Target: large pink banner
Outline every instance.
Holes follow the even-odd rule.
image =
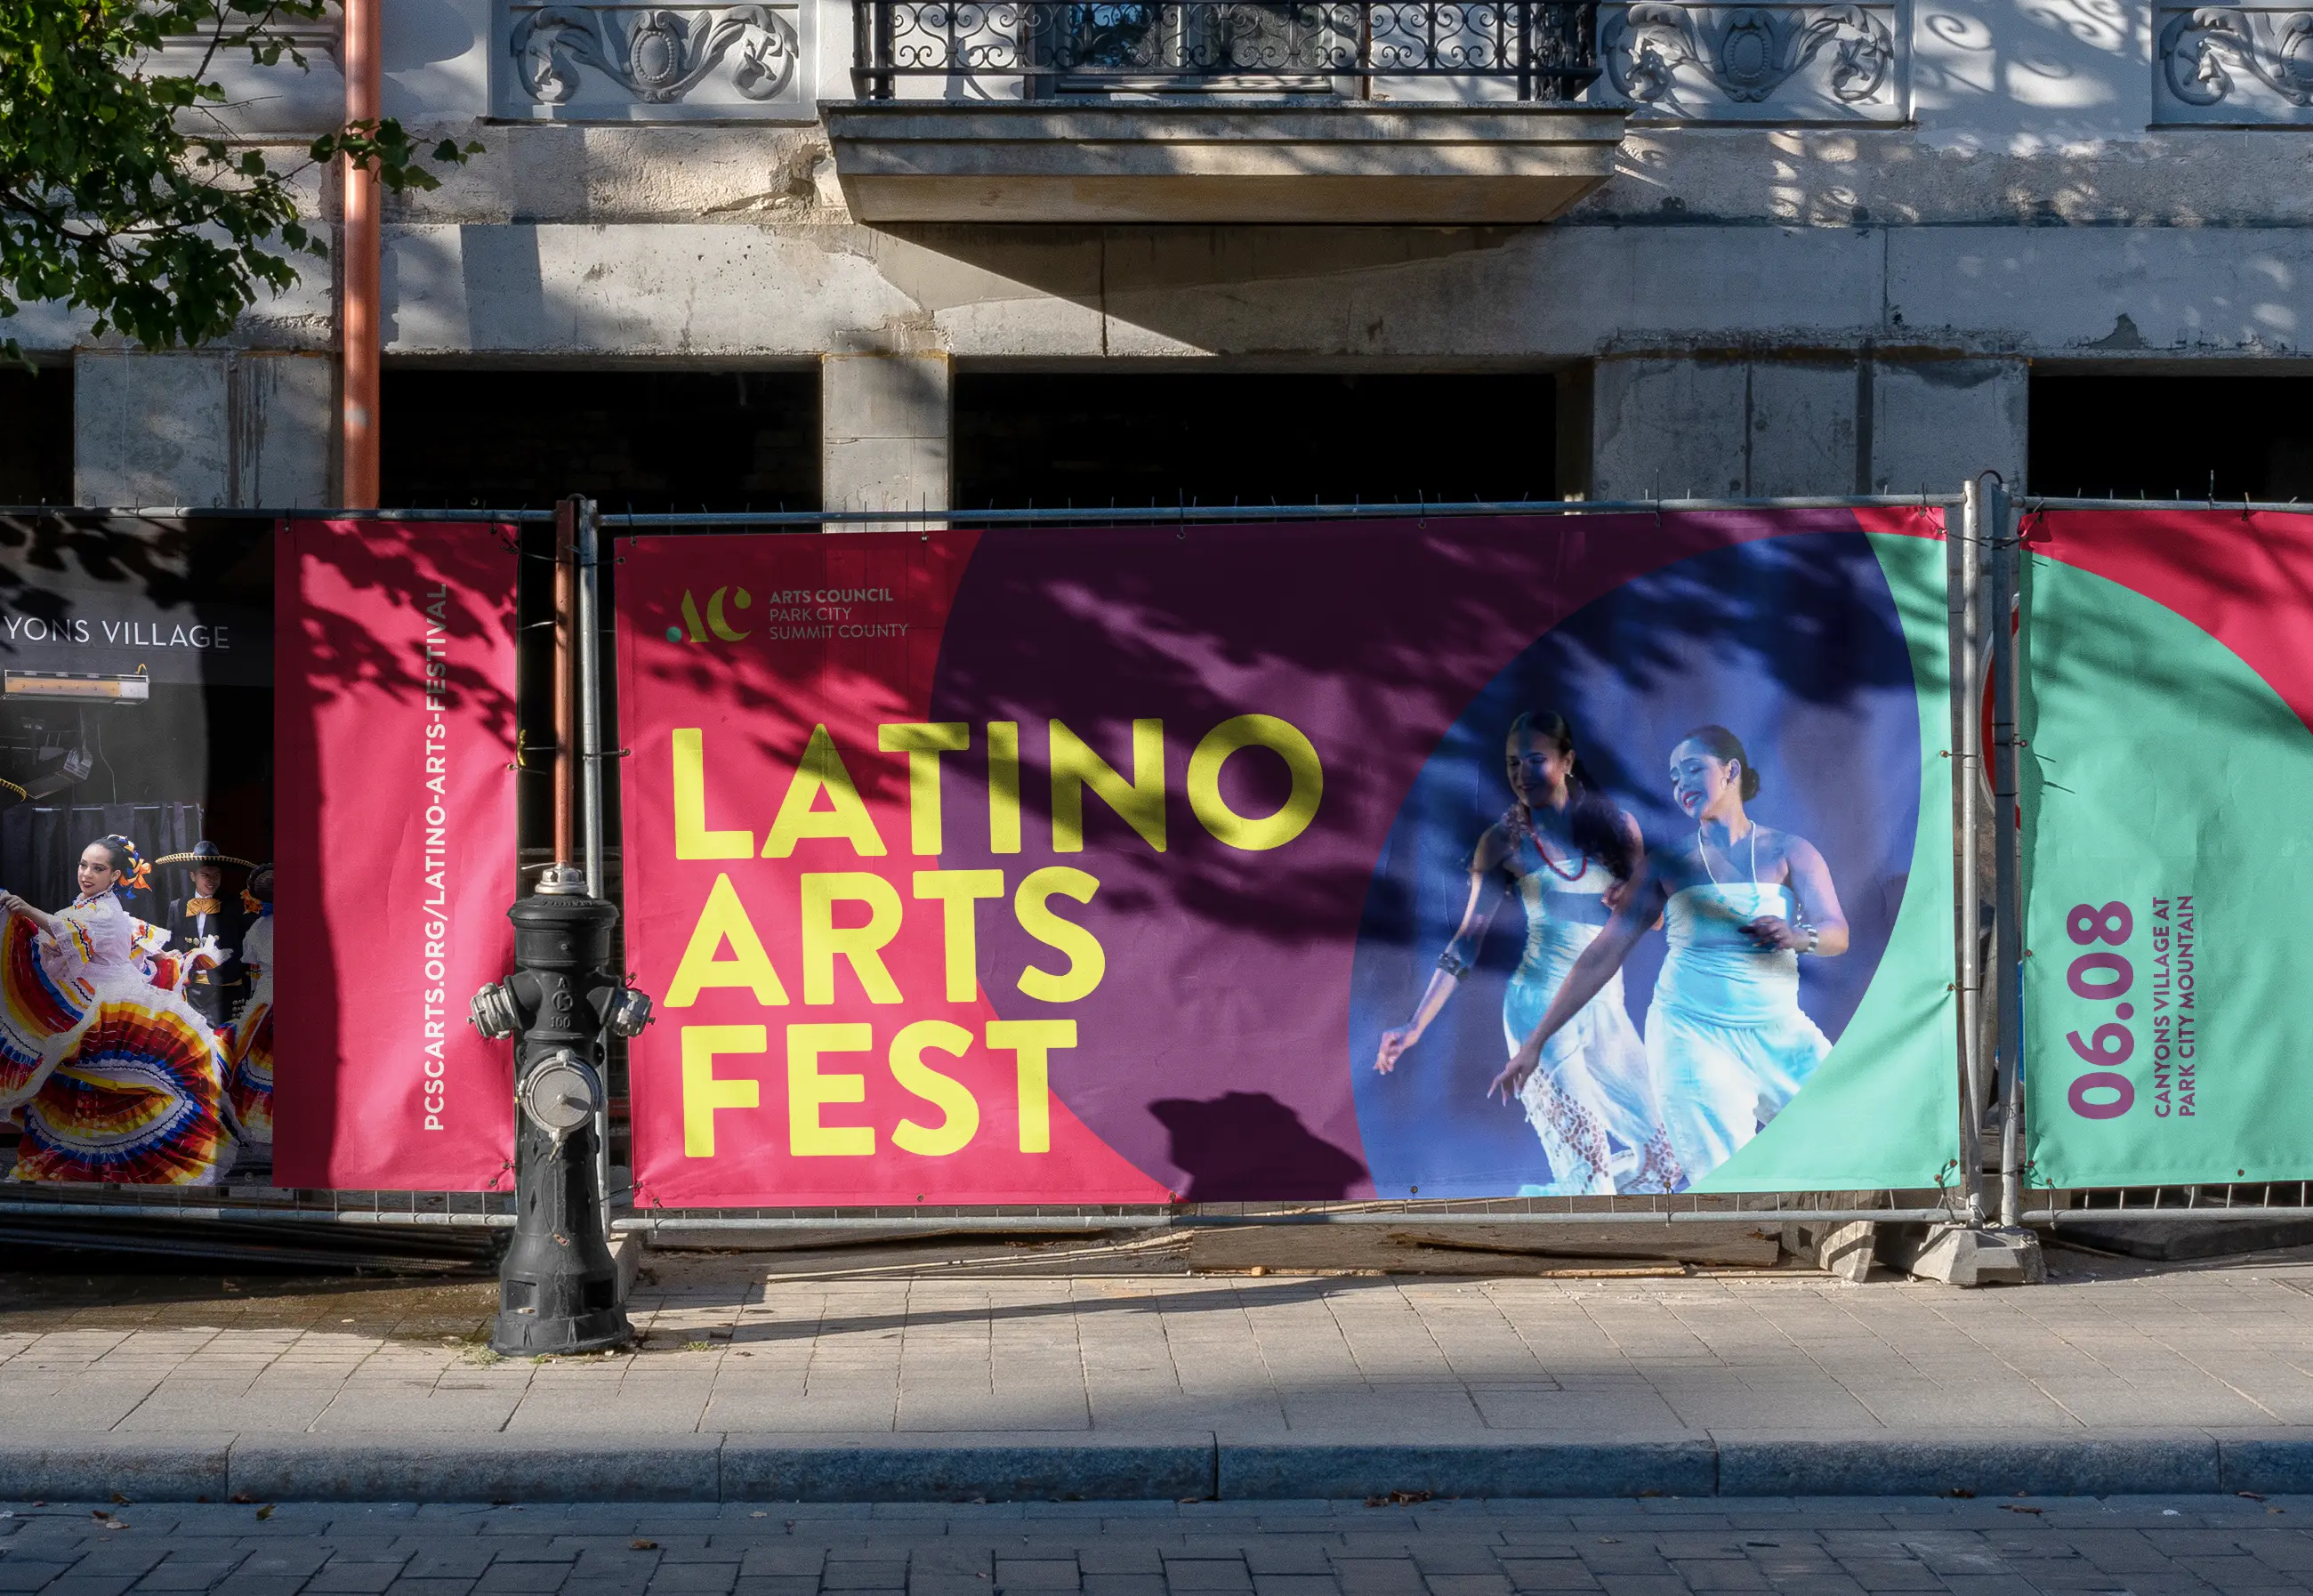
[[[512,928],[505,915],[515,884],[515,547],[507,530],[478,523],[292,522],[277,539],[277,723],[278,968],[276,984],[276,1182],[286,1186],[418,1189],[504,1188],[511,1184],[511,1057],[506,1044],[483,1042],[463,1019],[468,998],[511,967]]]
[[[630,1051],[638,1206],[1302,1200],[1928,1186],[1952,1151],[1951,898],[1944,549],[1932,515],[1846,511],[631,539],[619,569],[627,948],[660,1017]],[[1580,1009],[1543,1031],[1560,983],[1589,946],[1613,956]]]

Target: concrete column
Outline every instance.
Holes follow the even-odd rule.
[[[1962,481],[1986,469],[1999,471],[2013,492],[2023,490],[2028,439],[2028,363],[2020,359],[1964,359],[1874,363],[1871,446],[1873,492],[1954,492]]]
[[[940,511],[951,507],[952,370],[947,355],[830,354],[822,358],[822,506],[827,509]]]
[[[1591,493],[1594,498],[1612,500],[1695,497],[1739,497],[1747,494],[1747,363],[1677,358],[1614,358],[1597,361],[1593,384]]]
[[[80,505],[217,507],[232,503],[229,353],[216,352],[153,354],[82,349],[75,354],[75,498]]]
[[[328,356],[217,350],[163,354],[83,349],[75,356],[75,498],[82,505],[300,507],[331,504],[334,373]]]
[[[1746,366],[1746,497],[1801,497],[1857,493],[1864,473],[1859,467],[1859,383],[1857,361],[1851,357],[1842,360],[1754,360]]]
[[[1827,351],[1770,358],[1625,357],[1599,360],[1593,389],[1593,498],[1604,498],[1838,496],[1855,494],[1953,493],[1974,473],[1990,468],[2020,487],[2027,442],[2026,363],[1995,359],[1887,360],[1871,355]]]
[[[234,504],[246,507],[292,508],[328,506],[340,502],[333,486],[333,455],[337,433],[335,362],[326,354],[267,353],[238,355],[233,371]]]

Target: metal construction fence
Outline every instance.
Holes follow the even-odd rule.
[[[550,510],[296,510],[297,519],[469,522],[554,527],[576,651],[575,801],[591,888],[616,899],[620,846],[602,798],[603,770],[622,754],[606,692],[619,641],[604,611],[603,572],[623,539],[647,534],[745,533],[777,536],[841,532],[1358,521],[1427,521],[1794,510],[1940,511],[1945,518],[1954,815],[1952,984],[1957,999],[1951,1060],[1959,1087],[1948,1178],[1933,1190],[1323,1202],[673,1209],[638,1206],[622,1168],[605,1169],[611,1230],[711,1246],[790,1232],[1065,1234],[1200,1226],[1601,1224],[1937,1222],[2060,1227],[2066,1221],[2313,1217],[2313,1182],[2056,1189],[2033,1186],[2024,1089],[2022,822],[2018,813],[2019,518],[2045,510],[2239,510],[2244,514],[2313,515],[2309,506],[2103,499],[2012,499],[1993,474],[1947,494],[1594,501],[824,512],[651,514],[603,511],[581,499]],[[0,1221],[111,1219],[299,1228],[321,1225],[488,1230],[514,1224],[513,1192],[295,1191],[230,1180],[214,1189],[19,1184],[0,1197]],[[0,516],[189,516],[198,511],[23,509]],[[627,1105],[616,1100],[604,1111],[601,1145],[611,1149]],[[546,727],[530,727],[526,747],[551,741]]]

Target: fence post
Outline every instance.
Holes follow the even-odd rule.
[[[581,812],[584,859],[589,895],[605,897],[602,853],[600,645],[599,515],[595,501],[581,498],[576,502],[575,548],[576,572],[576,611]]]
[[[595,899],[607,899],[603,859],[602,766],[601,699],[599,513],[597,502],[584,497],[576,499],[575,534],[576,654],[583,852],[587,893]],[[609,1234],[612,1205],[610,1169],[611,1110],[607,1090],[595,1106],[597,1182],[604,1235]]]
[[[1983,526],[1992,563],[1988,622],[1992,630],[1992,746],[1995,833],[1995,950],[1992,978],[1996,982],[1997,1030],[2002,1105],[2000,1224],[2006,1229],[2020,1223],[2023,1093],[2021,971],[2023,955],[2019,831],[2018,811],[2016,641],[2018,622],[2018,550],[2013,515],[2006,486],[1995,479],[1984,492]]]
[[[1984,1216],[1982,1142],[1985,1079],[1981,1020],[1982,982],[1979,855],[1982,686],[1980,656],[1983,507],[1979,482],[1965,484],[1958,529],[1947,528],[1948,637],[1956,829],[1957,833],[1956,930],[1957,1008],[1960,1031],[1960,1189],[1971,1222],[1981,1225]]]

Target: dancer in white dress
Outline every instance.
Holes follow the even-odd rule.
[[[1515,892],[1525,910],[1527,935],[1520,963],[1505,995],[1502,1018],[1508,1046],[1514,1047],[1535,1027],[1582,950],[1598,936],[1636,867],[1640,841],[1634,822],[1591,789],[1575,756],[1570,729],[1561,716],[1522,715],[1510,730],[1505,763],[1517,803],[1481,839],[1472,859],[1465,913],[1408,1025],[1384,1033],[1375,1069],[1388,1074],[1434,1019],[1472,965],[1502,897]],[[1683,1185],[1653,1096],[1643,1044],[1629,1017],[1617,972],[1551,1041],[1541,1069],[1523,1081],[1518,1098],[1550,1162],[1552,1179],[1541,1195],[1611,1195],[1618,1191],[1668,1192]]]
[[[1799,957],[1845,952],[1851,933],[1823,857],[1805,838],[1760,826],[1745,812],[1760,782],[1739,740],[1722,727],[1706,726],[1689,735],[1671,754],[1670,772],[1675,800],[1697,824],[1693,839],[1680,849],[1657,851],[1607,927],[1578,958],[1549,1010],[1493,1083],[1508,1098],[1535,1074],[1555,1034],[1574,1021],[1588,994],[1616,980],[1629,950],[1658,913],[1664,918],[1669,946],[1648,1014],[1646,1044],[1656,1092],[1676,1159],[1691,1180],[1710,1173],[1748,1142],[1790,1102],[1832,1046],[1799,1004]]]

